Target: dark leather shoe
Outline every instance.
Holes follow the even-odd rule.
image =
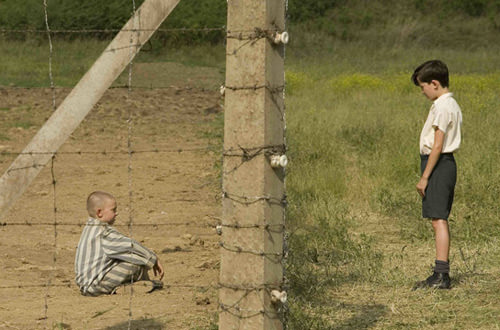
[[[414,290],[422,288],[431,288],[446,289],[450,289],[451,285],[451,281],[448,273],[437,273],[435,272],[425,280],[416,283],[413,289]]]

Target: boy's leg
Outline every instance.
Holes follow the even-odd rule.
[[[439,260],[443,261],[448,262],[449,255],[450,239],[448,221],[441,219],[433,219],[432,224],[435,234],[436,258],[436,260]]]
[[[93,295],[111,294],[120,286],[143,280],[149,280],[147,269],[143,266],[133,264],[126,262],[120,262],[113,267],[103,278],[100,283],[92,288],[92,290],[89,289]]]
[[[435,234],[436,257],[434,270],[433,274],[423,281],[416,283],[414,289],[429,287],[433,288],[448,289],[450,288],[451,283],[449,275],[449,264],[448,259],[449,255],[450,239],[448,221],[443,219],[432,219],[432,224]]]

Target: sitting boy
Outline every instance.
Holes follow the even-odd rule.
[[[87,201],[87,210],[90,217],[83,231],[76,251],[75,264],[76,282],[82,294],[88,296],[95,296],[114,293],[119,286],[143,280],[152,282],[153,286],[152,290],[162,287],[162,281],[151,281],[148,275],[148,270],[152,268],[155,276],[159,276],[161,280],[164,274],[163,267],[154,253],[134,240],[125,236],[117,231],[111,226],[114,222],[117,215],[117,207],[115,198],[111,194],[97,190],[89,195]]]

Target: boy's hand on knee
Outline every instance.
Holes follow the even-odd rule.
[[[417,191],[422,198],[425,196],[425,191],[428,184],[428,179],[423,178],[422,177],[416,186]]]
[[[154,277],[159,276],[160,278],[160,280],[162,280],[164,275],[164,270],[158,258],[154,266],[153,267]]]

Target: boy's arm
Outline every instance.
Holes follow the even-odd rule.
[[[425,168],[420,180],[416,186],[418,193],[423,197],[425,196],[425,192],[428,182],[430,176],[433,170],[439,159],[440,155],[442,151],[445,133],[443,131],[436,127],[435,130],[434,143]]]
[[[102,245],[104,252],[108,257],[125,261],[134,264],[144,266],[151,268],[157,263],[157,255],[136,241],[110,228],[102,237]]]
[[[153,267],[154,275],[159,277],[161,281],[164,275],[164,271],[163,267],[160,262],[158,258],[154,266]]]

